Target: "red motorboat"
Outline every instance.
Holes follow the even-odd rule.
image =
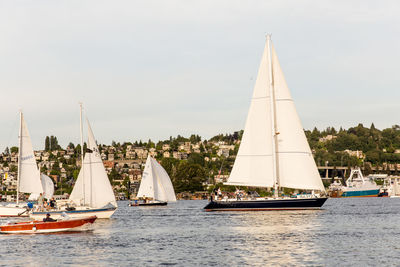
[[[31,221],[10,223],[2,225],[0,225],[0,233],[7,234],[12,234],[19,233],[17,234],[26,233],[30,234],[41,233],[49,233],[70,231],[74,231],[78,230],[78,228],[87,224],[92,224],[97,218],[95,215],[90,217],[83,218],[55,221],[48,222],[40,221]]]

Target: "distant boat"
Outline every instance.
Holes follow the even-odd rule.
[[[346,181],[346,186],[343,186],[341,190],[342,192],[341,197],[377,197],[380,191],[380,187],[377,185],[373,179],[369,179],[364,177],[359,167],[352,169],[349,177]]]
[[[400,181],[400,177],[396,177],[396,176],[394,177],[388,177],[387,179],[389,183],[388,190],[388,196],[391,198],[400,198],[400,187],[399,183]]]
[[[140,201],[136,201],[130,206],[150,206],[167,205],[168,202],[175,202],[176,198],[172,183],[170,178],[164,168],[153,158],[149,155],[146,161],[145,167],[139,189],[136,197],[144,199]]]
[[[263,54],[243,135],[237,156],[229,178],[226,184],[240,186],[274,188],[274,197],[268,198],[255,197],[251,199],[239,199],[212,200],[203,208],[207,211],[228,211],[271,210],[304,209],[319,209],[328,198],[320,196],[326,193],[314,160],[282,71],[274,48],[271,41],[270,35],[268,35]],[[297,196],[296,198],[279,196],[279,192],[282,187],[288,188],[308,190],[311,194]],[[319,192],[322,194],[314,194],[314,190]]]
[[[36,200],[40,193],[44,193],[45,198],[52,198],[54,191],[54,185],[50,177],[40,173],[37,167],[36,161],[29,132],[22,112],[20,112],[19,142],[18,157],[17,189],[17,198],[16,203],[12,203],[5,206],[0,206],[0,217],[12,217],[16,216],[27,217],[28,215],[27,204],[19,202],[20,193],[30,193],[29,200]]]
[[[97,219],[95,215],[91,217],[74,219],[54,221],[52,222],[34,221],[20,222],[8,223],[0,225],[0,233],[5,234],[30,234],[51,233],[71,231],[77,231],[81,227],[87,224],[92,224]]]
[[[91,128],[88,120],[87,119],[88,135],[87,152],[84,154],[83,148],[83,137],[82,114],[82,105],[80,115],[81,136],[81,144],[82,166],[69,199],[70,205],[63,207],[58,210],[41,212],[37,211],[31,212],[30,217],[36,219],[41,219],[45,217],[47,213],[50,213],[53,218],[60,218],[63,212],[73,218],[80,217],[97,216],[97,218],[110,218],[118,207],[113,190],[106,172]]]

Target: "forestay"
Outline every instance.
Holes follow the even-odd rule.
[[[93,133],[88,121],[87,120],[88,128],[88,150],[85,154],[83,164],[84,165],[79,174],[72,192],[69,199],[78,205],[90,206],[92,208],[101,208],[109,204],[117,207],[117,204],[114,193],[104,167]]]

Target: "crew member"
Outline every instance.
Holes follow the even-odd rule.
[[[51,218],[49,213],[47,213],[46,216],[47,217],[43,219],[43,222],[52,222],[57,221],[55,219]]]

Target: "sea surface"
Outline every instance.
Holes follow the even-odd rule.
[[[322,210],[313,211],[217,212],[205,212],[201,209],[206,205],[207,201],[179,201],[164,207],[128,207],[126,202],[119,202],[119,208],[111,220],[97,220],[90,231],[64,234],[12,235],[0,235],[0,266],[165,266],[331,266],[400,266],[400,198],[354,198],[350,199],[328,199]],[[11,221],[3,218],[0,222]]]

